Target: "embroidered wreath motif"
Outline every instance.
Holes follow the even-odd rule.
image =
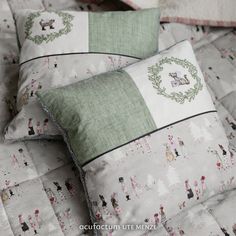
[[[31,30],[33,26],[34,22],[34,19],[40,16],[42,12],[35,12],[30,14],[27,18],[25,25],[25,34],[27,39],[31,40],[37,44],[40,44],[45,41],[47,43],[50,41],[52,41],[57,38],[64,34],[64,35],[69,33],[71,30],[73,25],[72,25],[71,21],[73,20],[74,16],[64,12],[54,12],[53,10],[53,13],[57,14],[61,19],[62,17],[62,22],[64,26],[65,27],[61,29],[57,32],[54,32],[43,35],[44,34],[32,36],[32,32]]]
[[[148,77],[151,82],[152,82],[153,86],[157,91],[157,93],[177,102],[178,103],[183,104],[186,100],[190,102],[194,99],[200,90],[202,90],[203,86],[201,82],[201,78],[198,75],[198,71],[196,67],[191,63],[185,59],[184,60],[177,58],[171,57],[167,57],[162,59],[161,58],[160,62],[148,68]],[[166,64],[176,64],[182,66],[185,70],[186,68],[192,77],[196,82],[193,86],[184,92],[175,92],[167,93],[166,88],[161,85],[162,81],[161,77],[160,72],[163,71],[163,66]]]

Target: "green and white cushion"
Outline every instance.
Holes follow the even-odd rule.
[[[94,13],[88,12],[58,11],[45,11],[23,10],[16,13],[16,21],[18,32],[18,36],[21,47],[20,64],[20,76],[18,93],[17,98],[17,109],[19,113],[12,121],[6,130],[5,138],[11,140],[20,139],[39,138],[43,136],[51,137],[59,134],[58,130],[51,122],[38,104],[35,98],[36,91],[69,84],[92,76],[104,72],[114,70],[135,62],[141,58],[144,58],[157,52],[158,48],[159,14],[159,9],[150,9],[148,10],[138,11]]]
[[[158,227],[167,227],[166,220],[174,216],[184,209],[191,207],[218,193],[235,187],[236,168],[234,164],[235,152],[228,150],[228,142],[205,84],[204,80],[189,42],[184,41],[157,55],[117,71],[99,75],[62,88],[58,88],[38,93],[39,100],[61,128],[77,165],[83,170],[85,176],[84,180],[94,216],[94,220],[101,224],[135,225],[140,224],[154,225]],[[142,231],[131,231],[128,235],[144,235],[149,229]],[[124,230],[117,230],[113,235],[124,235]],[[101,235],[107,235],[108,231],[104,230]]]

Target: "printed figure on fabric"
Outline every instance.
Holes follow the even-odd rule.
[[[43,31],[45,31],[47,26],[48,27],[50,28],[48,29],[55,29],[53,26],[53,25],[55,21],[55,19],[51,19],[46,21],[42,19],[41,19],[39,23]]]
[[[189,79],[188,79],[186,74],[185,73],[183,77],[179,76],[177,72],[174,73],[169,73],[169,76],[173,78],[175,80],[171,81],[171,83],[172,87],[176,87],[182,85],[186,85],[190,84],[190,83]]]
[[[39,135],[47,133],[49,120],[48,118],[44,119],[42,123],[39,121],[37,121],[35,125],[37,127],[34,127],[33,118],[29,118],[28,123],[28,135],[35,135],[35,134]],[[36,133],[35,131],[36,129]]]

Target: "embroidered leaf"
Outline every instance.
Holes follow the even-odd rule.
[[[40,16],[42,12],[32,12],[27,18],[25,25],[25,32],[26,38],[30,40],[39,45],[40,44],[44,42],[47,43],[54,40],[59,37],[63,35],[68,34],[71,30],[73,25],[71,23],[74,18],[74,16],[64,12],[52,12],[58,15],[62,20],[64,27],[57,32],[53,32],[45,35],[44,34],[32,36],[32,29],[34,22],[34,20]]]

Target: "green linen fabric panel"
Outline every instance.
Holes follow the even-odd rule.
[[[146,9],[148,10],[136,11],[119,12],[97,13],[89,13],[89,52],[98,52],[111,53],[117,54],[128,55],[140,58],[145,58],[153,54],[157,51],[158,41],[159,27],[157,28],[157,22],[159,22],[159,9]]]
[[[102,74],[66,87],[54,89],[47,91],[38,92],[37,95],[42,104],[49,110],[51,115],[67,132],[67,137],[75,154],[78,158],[79,163],[83,165],[98,156],[102,154],[156,129],[156,126],[141,94],[130,76],[124,70]]]

